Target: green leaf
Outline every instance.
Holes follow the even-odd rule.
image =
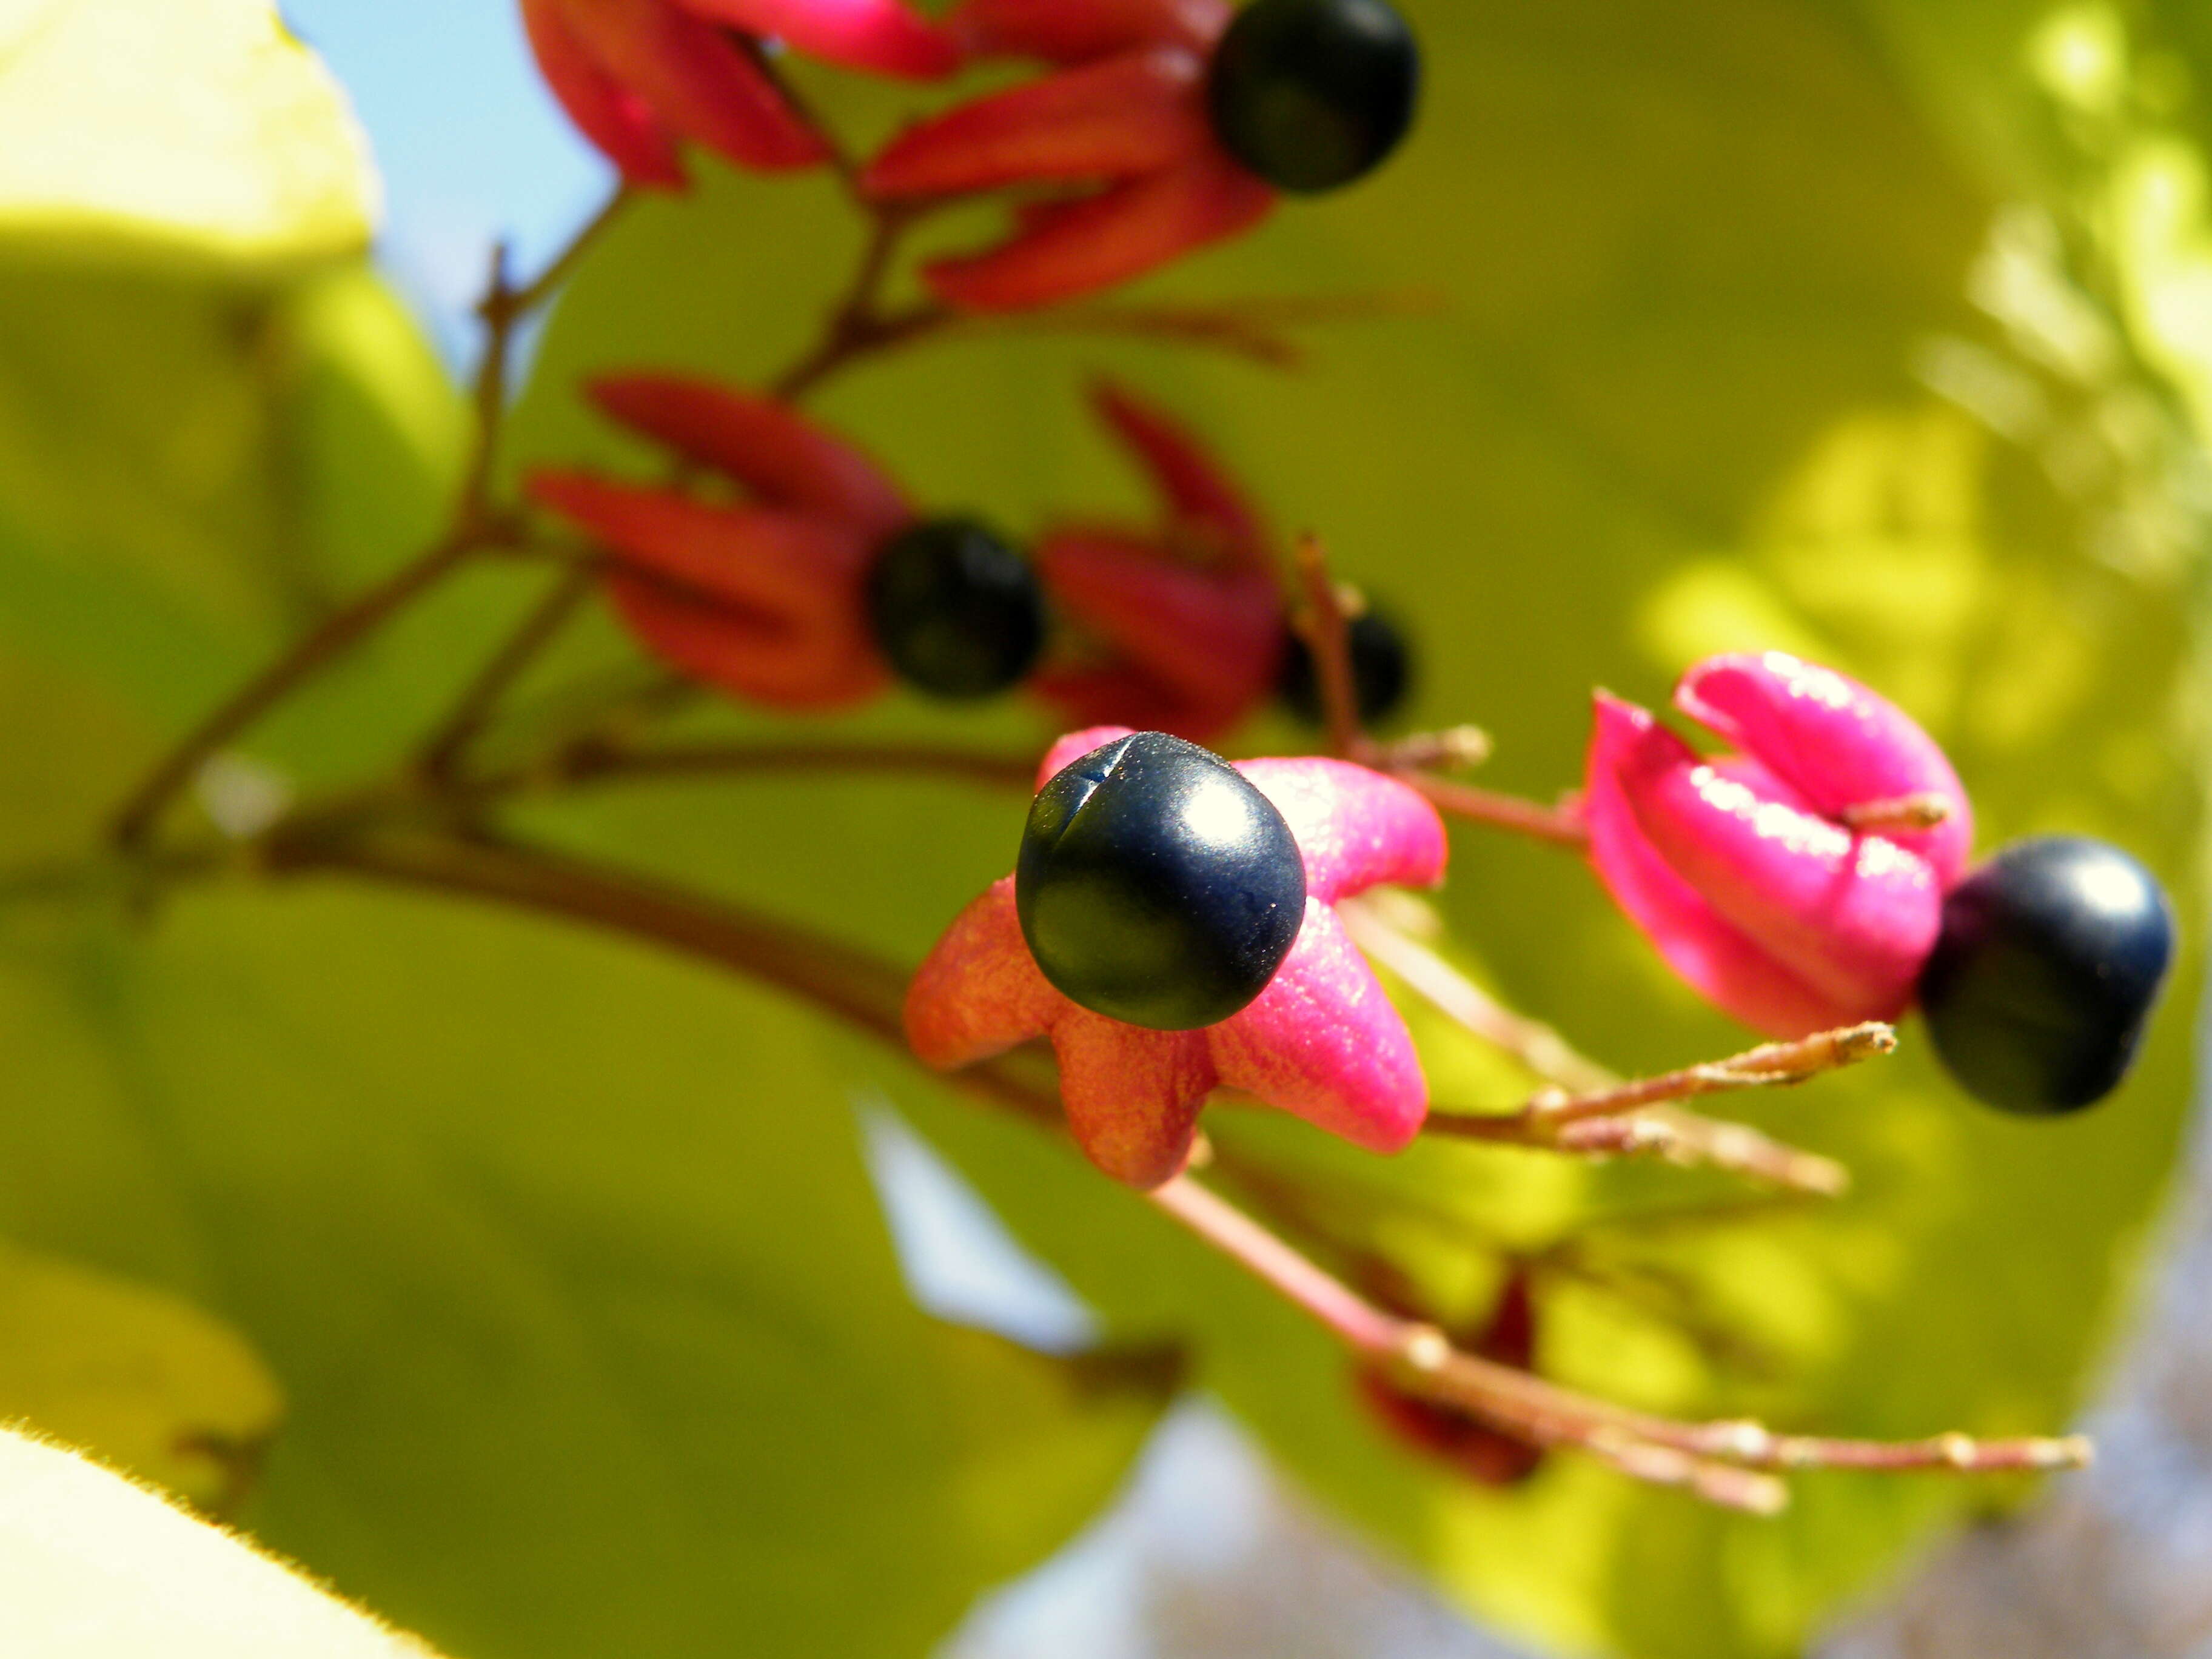
[[[282,1414],[282,1394],[258,1357],[231,1330],[183,1301],[67,1262],[0,1246],[0,1420],[27,1424],[44,1435],[88,1451],[209,1511],[224,1513],[241,1498]]]
[[[267,0],[9,0],[0,7],[0,249],[19,258],[120,261],[213,276],[256,274],[364,249],[378,198],[365,142],[335,81],[287,31]]]
[[[1656,703],[1692,657],[1729,646],[1787,646],[1835,663],[1899,697],[1947,744],[1976,796],[1985,845],[2042,829],[2106,834],[2150,860],[2193,919],[2200,809],[2187,574],[2202,536],[2170,384],[2180,359],[2129,298],[2141,251],[2089,258],[2070,220],[2042,242],[2006,196],[2027,183],[1983,161],[1933,60],[1886,16],[1803,0],[1613,1],[1568,9],[1416,4],[1431,73],[1421,131],[1388,173],[1339,199],[1289,203],[1261,234],[1188,263],[1143,292],[1188,303],[1243,294],[1442,291],[1443,311],[1329,333],[1292,380],[1162,349],[1026,336],[921,346],[834,386],[822,407],[883,452],[929,504],[988,509],[1021,532],[1060,515],[1146,510],[1076,396],[1083,376],[1109,365],[1195,418],[1283,525],[1322,529],[1342,572],[1419,619],[1425,671],[1415,724],[1477,720],[1499,738],[1492,782],[1545,796],[1577,782],[1593,684]],[[1480,1317],[1507,1252],[1544,1260],[1542,1369],[1608,1395],[1685,1413],[1760,1413],[1786,1428],[1885,1435],[2061,1429],[2110,1337],[2170,1169],[2188,1091],[2196,935],[2136,1081],[2097,1114],[2030,1125],[1984,1113],[1940,1075],[1916,1026],[1900,1058],[1741,1112],[1855,1168],[1856,1194],[1825,1212],[1747,1212],[1722,1182],[1640,1168],[1589,1178],[1527,1154],[1435,1146],[1382,1166],[1284,1123],[1217,1111],[1221,1146],[1271,1173],[1269,1200],[1342,1266],[1377,1260],[1454,1316]],[[1296,1316],[1029,1130],[891,1071],[887,1085],[1032,1243],[1118,1324],[1191,1334],[1205,1376],[1312,1487],[1481,1613],[1568,1649],[1662,1656],[1783,1656],[1936,1526],[2016,1502],[2018,1485],[1811,1474],[1778,1523],[1722,1516],[1559,1455],[1522,1492],[1478,1491],[1398,1449],[1355,1408],[1340,1354]],[[520,458],[645,468],[574,397],[582,374],[673,365],[759,381],[803,346],[855,244],[827,185],[715,179],[690,203],[647,205],[609,238],[557,313],[517,428]],[[537,822],[912,958],[1012,854],[1020,805],[917,784],[747,782],[662,789],[543,814]],[[1717,1057],[1747,1041],[1671,980],[1572,858],[1468,830],[1442,908],[1509,997],[1624,1070]],[[1041,723],[892,704],[841,729],[1035,744]],[[1463,1105],[1505,1104],[1513,1080],[1455,1059],[1437,1067]],[[2085,381],[2046,331],[2087,316],[2111,349]],[[1272,720],[1241,738],[1262,752],[1312,741]],[[1998,77],[2029,73],[2025,53],[1989,59]]]
[[[432,1659],[428,1649],[380,1625],[241,1541],[75,1454],[11,1431],[0,1431],[0,1646],[21,1659],[129,1659],[151,1653],[186,1659]]]

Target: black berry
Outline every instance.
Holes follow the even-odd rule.
[[[1370,610],[1350,621],[1346,631],[1356,707],[1362,723],[1378,724],[1399,709],[1410,690],[1413,675],[1411,653],[1403,632],[1389,617]],[[1310,650],[1303,639],[1292,632],[1284,658],[1278,692],[1292,712],[1310,725],[1321,725],[1325,716],[1319,679]]]
[[[1217,47],[1208,86],[1212,125],[1223,144],[1251,170],[1283,190],[1301,193],[1327,191],[1353,181],[1378,166],[1397,146],[1412,124],[1420,76],[1418,46],[1408,26],[1387,0],[1255,0],[1237,16]]]
[[[1234,769],[1206,749],[1160,732],[1143,732],[1117,739],[1080,757],[1048,781],[1031,807],[1016,869],[1017,906],[1024,937],[1046,979],[1081,1006],[1126,1023],[1160,1030],[1189,1030],[1215,1024],[1240,1011],[1263,991],[1292,946],[1303,921],[1306,881],[1300,851],[1280,811]]]
[[[1029,560],[985,526],[963,518],[918,523],[894,538],[879,553],[867,579],[866,604],[872,635],[898,677],[924,692],[948,699],[976,699],[1004,690],[1020,680],[1034,664],[1044,642],[1045,625],[1042,591]]]
[[[2003,850],[1963,881],[1946,899],[1941,934],[1920,977],[1919,995],[1938,1054],[1962,1085],[1980,1100],[2007,1111],[2033,1115],[2064,1113],[2092,1104],[2117,1087],[2129,1068],[2173,953],[2173,921],[2158,882],[2133,858],[2106,843],[2081,837],[2047,836],[2026,840]]]

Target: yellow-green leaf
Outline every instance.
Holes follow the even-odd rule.
[[[166,1504],[160,1498],[76,1454],[15,1432],[0,1430],[0,1649],[15,1659],[434,1659],[427,1648],[380,1625],[237,1537]]]
[[[234,1331],[181,1299],[75,1264],[0,1245],[0,1421],[17,1421],[67,1445],[77,1447],[216,1514],[231,1513],[244,1497],[283,1413],[282,1392],[261,1359]]]
[[[377,190],[364,139],[339,88],[314,57],[289,35],[268,0],[0,0],[0,246],[16,257],[156,259],[246,271],[355,252],[364,246],[376,211]]]

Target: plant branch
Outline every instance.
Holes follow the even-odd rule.
[[[1441,778],[1422,770],[1401,773],[1404,779],[1446,814],[1577,850],[1588,846],[1588,829],[1580,811],[1570,805],[1552,805]]]
[[[1360,1296],[1207,1188],[1184,1176],[1153,1192],[1152,1204],[1314,1317],[1360,1358],[1380,1366],[1399,1388],[1538,1443],[1579,1448],[1644,1480],[1687,1487],[1710,1500],[1753,1513],[1773,1514],[1786,1503],[1786,1492],[1773,1474],[1820,1467],[1881,1470],[2051,1470],[2082,1466],[2091,1455],[2087,1441],[2078,1437],[1978,1441],[1961,1434],[1896,1443],[1778,1434],[1751,1420],[1680,1421],[1602,1401],[1459,1349],[1435,1327],[1394,1316]]]
[[[1431,1130],[1447,1134],[1485,1133],[1468,1126],[1513,1126],[1523,1130],[1554,1131],[1573,1123],[1618,1116],[1666,1103],[1753,1088],[1796,1086],[1821,1074],[1893,1053],[1897,1046],[1894,1029],[1885,1023],[1870,1022],[1820,1033],[1798,1041],[1765,1044],[1728,1058],[1575,1095],[1549,1089],[1531,1098],[1518,1111],[1503,1115],[1449,1117],[1431,1121]]]
[[[1361,728],[1345,601],[1330,573],[1326,550],[1317,537],[1309,532],[1298,538],[1293,554],[1295,572],[1304,599],[1291,623],[1307,646],[1316,672],[1329,752],[1341,758],[1364,757],[1369,747]]]
[[[1541,1444],[1577,1447],[1641,1480],[1684,1486],[1714,1501],[1758,1513],[1773,1513],[1786,1496],[1771,1473],[1831,1466],[1865,1469],[2050,1470],[2086,1462],[2088,1446],[2082,1439],[1978,1441],[1960,1434],[1896,1443],[1777,1434],[1755,1422],[1680,1422],[1605,1402],[1461,1351],[1435,1328],[1383,1310],[1192,1178],[1178,1178],[1151,1194],[1151,1202],[1319,1321],[1360,1358],[1382,1366],[1397,1386]],[[786,992],[880,1040],[899,1045],[905,974],[877,958],[787,922],[546,849],[433,837],[319,838],[295,830],[265,847],[265,867],[278,874],[337,873],[562,918],[664,946]],[[1043,1122],[1061,1121],[1054,1092],[1011,1058],[960,1073],[957,1084]]]
[[[1356,944],[1440,1011],[1478,1037],[1508,1054],[1539,1076],[1577,1092],[1609,1089],[1620,1081],[1613,1073],[1578,1053],[1551,1026],[1510,1010],[1441,957],[1389,923],[1366,901],[1356,899],[1340,902],[1337,909]]]
[[[595,572],[588,563],[576,563],[562,569],[539,602],[526,613],[514,633],[485,663],[464,690],[453,708],[421,747],[417,768],[427,779],[447,779],[495,714],[502,698],[571,618],[594,586]]]
[[[1655,1157],[1686,1167],[1705,1164],[1823,1198],[1838,1196],[1850,1186],[1848,1170],[1832,1160],[1801,1151],[1741,1124],[1715,1121],[1668,1105],[1616,1108],[1608,1115],[1584,1114],[1552,1125],[1519,1115],[1431,1117],[1427,1127],[1431,1133],[1587,1158]],[[1388,922],[1370,901],[1340,902],[1338,911],[1356,944],[1457,1024],[1582,1098],[1612,1100],[1625,1085],[1613,1073],[1577,1053],[1550,1027],[1505,1007],[1436,952]],[[1710,1084],[1692,1092],[1712,1092]]]
[[[490,507],[490,491],[503,426],[513,339],[519,325],[556,291],[583,253],[626,205],[629,193],[619,189],[535,280],[518,289],[509,283],[507,246],[495,246],[486,292],[477,308],[486,335],[473,379],[476,430],[447,532],[437,542],[324,621],[209,715],[154,768],[117,811],[109,830],[113,844],[126,852],[141,850],[165,811],[211,757],[300,687],[442,581],[481,547],[508,538],[512,528],[496,522]]]
[[[466,787],[471,796],[494,796],[605,782],[806,774],[898,774],[945,778],[989,787],[1027,790],[1034,781],[1036,760],[945,744],[817,741],[730,741],[633,748],[589,740],[570,745],[538,764],[495,775]]]

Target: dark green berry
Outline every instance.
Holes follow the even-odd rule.
[[[866,600],[872,634],[898,678],[928,694],[946,699],[975,699],[1003,691],[1020,681],[1036,660],[1046,635],[1042,587],[1028,559],[986,526],[964,518],[923,521],[901,532],[883,548],[867,577]]]
[[[1402,630],[1387,617],[1370,610],[1347,623],[1347,642],[1357,711],[1363,724],[1378,724],[1401,708],[1411,689],[1413,676],[1411,651]],[[1310,725],[1321,725],[1325,718],[1322,690],[1310,649],[1295,631],[1290,635],[1279,683],[1279,694],[1293,714]]]
[[[1208,88],[1212,125],[1222,143],[1252,171],[1285,191],[1304,193],[1331,190],[1353,181],[1377,167],[1401,143],[1413,121],[1419,81],[1419,51],[1409,27],[1387,0],[1255,0],[1237,15],[1216,49]]]
[[[2014,1114],[2047,1115],[2078,1110],[2110,1093],[2126,1075],[2170,963],[2174,943],[2171,909],[2156,880],[2134,858],[2104,842],[2073,836],[2024,840],[2003,850],[1960,883],[1946,898],[1940,935],[1919,978],[1919,995],[1938,1054],[1961,1085],[1983,1102]]]
[[[1306,887],[1302,854],[1280,811],[1239,773],[1209,750],[1163,732],[1142,732],[1117,739],[1080,757],[1048,780],[1030,810],[1016,869],[1017,911],[1030,951],[1048,980],[1078,1004],[1121,1022],[1158,1030],[1191,1030],[1218,1023],[1249,1005],[1265,988],[1290,951],[1303,922]]]

